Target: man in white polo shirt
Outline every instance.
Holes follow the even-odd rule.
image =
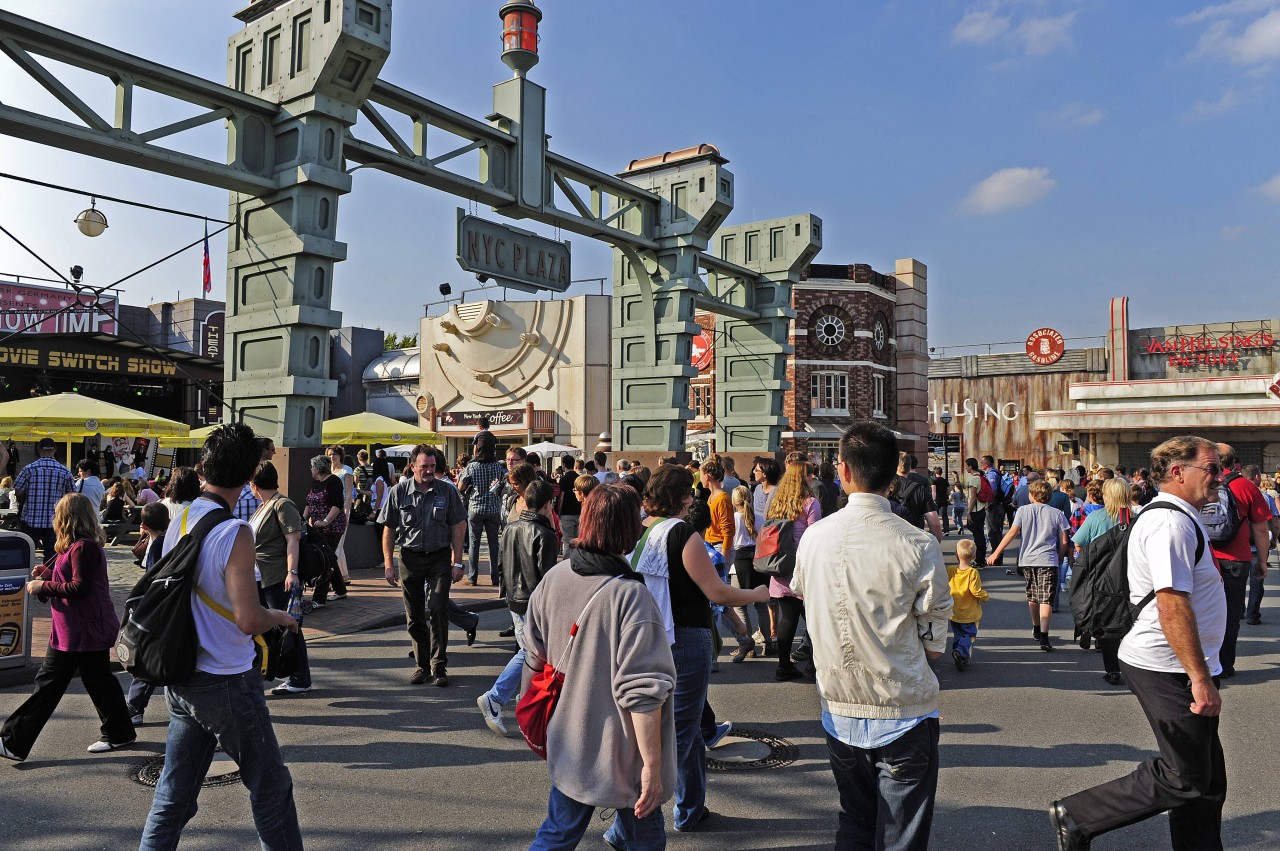
[[[1087,851],[1093,837],[1168,811],[1173,849],[1221,850],[1221,815],[1226,792],[1226,769],[1218,730],[1221,705],[1218,683],[1222,668],[1219,655],[1227,625],[1227,601],[1199,511],[1216,498],[1222,475],[1217,445],[1203,438],[1186,436],[1168,440],[1152,451],[1151,477],[1161,493],[1145,507],[1130,531],[1127,554],[1131,604],[1143,604],[1119,648],[1120,669],[1150,721],[1161,755],[1141,763],[1128,775],[1056,801],[1049,809],[1060,851]],[[1174,510],[1154,510],[1162,502]]]

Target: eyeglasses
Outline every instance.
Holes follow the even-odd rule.
[[[1222,474],[1222,469],[1220,465],[1216,463],[1212,463],[1208,465],[1185,464],[1182,466],[1200,469],[1208,473],[1213,478],[1217,478]]]

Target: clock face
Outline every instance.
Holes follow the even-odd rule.
[[[810,336],[813,346],[821,353],[831,355],[839,353],[844,347],[851,331],[851,321],[849,315],[842,309],[836,306],[824,306],[815,310],[810,321]]]
[[[877,315],[872,328],[872,342],[874,350],[878,353],[882,353],[887,345],[888,339],[887,322],[882,315]]]

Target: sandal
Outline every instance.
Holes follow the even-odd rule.
[[[750,636],[745,634],[736,638],[738,645],[737,649],[731,653],[731,660],[735,663],[739,663],[754,655],[758,655],[757,647],[754,639]]]

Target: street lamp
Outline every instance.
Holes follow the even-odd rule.
[[[108,227],[107,217],[101,212],[96,210],[96,199],[91,198],[91,207],[81,212],[74,221],[80,232],[88,237],[96,237],[102,234]]]
[[[952,422],[953,416],[949,411],[944,410],[941,414],[939,418],[943,425],[944,429],[944,441],[943,445],[944,463],[944,477],[950,487],[949,468],[949,424]]]

